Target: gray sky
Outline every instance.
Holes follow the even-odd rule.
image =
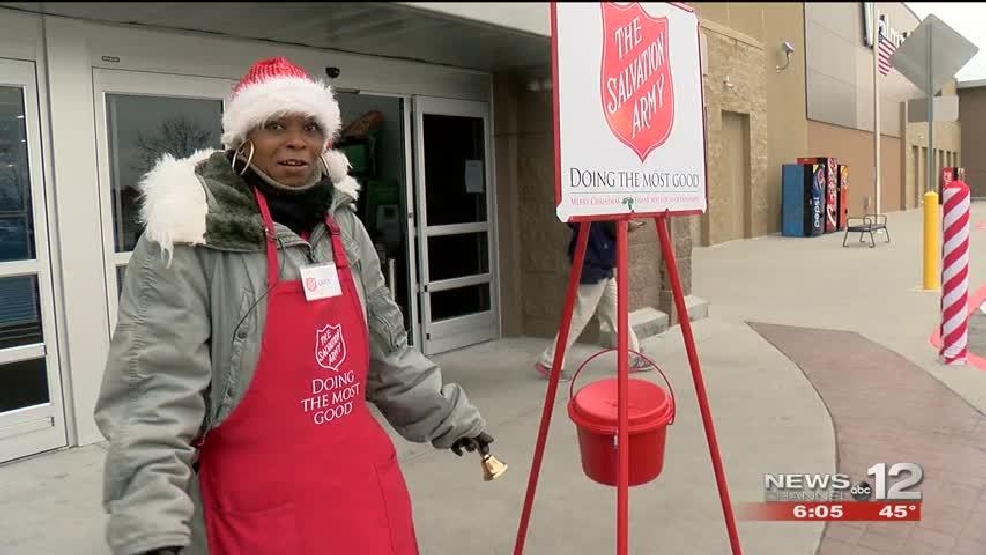
[[[950,2],[932,3],[924,2],[920,3],[908,2],[907,4],[922,20],[928,13],[933,13],[954,30],[979,47],[979,52],[955,75],[958,80],[986,79],[986,24],[986,3],[979,2],[963,3],[954,3]]]

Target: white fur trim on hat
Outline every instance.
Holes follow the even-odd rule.
[[[226,145],[234,148],[244,142],[248,133],[271,118],[292,113],[302,114],[314,117],[322,127],[328,140],[333,139],[341,128],[341,118],[339,106],[329,85],[298,77],[279,77],[246,86],[237,92],[227,104],[222,120],[223,128],[222,142]]]

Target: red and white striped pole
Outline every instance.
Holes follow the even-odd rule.
[[[941,310],[942,314],[940,355],[946,365],[965,365],[967,356],[968,286],[970,203],[970,189],[964,181],[952,181],[943,188],[943,249]]]

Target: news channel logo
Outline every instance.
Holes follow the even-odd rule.
[[[865,480],[861,480],[852,485],[849,492],[853,500],[858,501],[867,501],[872,499],[873,495],[873,488]]]
[[[870,501],[914,501],[924,499],[920,487],[923,481],[923,470],[920,464],[909,462],[891,464],[881,463],[876,464],[867,469],[865,478],[854,480],[846,473],[785,473],[764,475],[765,501],[835,501],[839,500]]]

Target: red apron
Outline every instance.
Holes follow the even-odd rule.
[[[255,374],[242,400],[225,421],[207,433],[200,444],[199,471],[209,555],[418,555],[410,499],[392,441],[371,413],[365,399],[369,349],[365,319],[336,225],[327,215],[326,220],[342,294],[327,299],[307,301],[301,280],[280,281],[273,223],[266,200],[258,190],[256,194],[266,229],[269,289],[267,316]]]

